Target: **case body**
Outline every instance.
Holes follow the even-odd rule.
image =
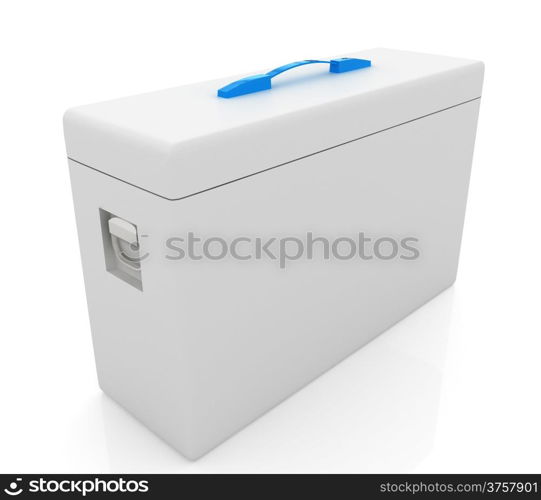
[[[484,68],[477,62],[379,49],[355,54],[372,60],[374,66],[361,75],[333,75],[339,96],[329,99],[332,88],[315,69],[290,77],[270,91],[221,102],[212,92],[224,81],[184,87],[186,108],[181,128],[174,126],[164,103],[175,106],[177,89],[70,110],[64,117],[70,171],[99,384],[106,393],[189,459],[197,458],[283,400],[455,282]],[[177,253],[165,243],[172,237],[185,237],[189,231],[204,237],[301,237],[308,232],[329,238],[355,237],[360,231],[371,237],[416,237],[420,256],[416,259],[296,259],[281,268],[276,261],[261,259],[168,259]],[[104,212],[135,224],[144,258],[140,264],[140,287],[108,270]],[[213,100],[202,118],[192,119],[199,101]],[[202,121],[214,113],[215,119],[204,132]],[[417,73],[409,76],[410,63],[418,66]],[[308,95],[297,101],[304,85]],[[346,84],[335,79],[346,76]]]

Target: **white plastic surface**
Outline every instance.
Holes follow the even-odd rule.
[[[230,99],[216,97],[217,89],[232,81],[257,71],[212,81],[154,92],[70,109],[65,116],[65,133],[68,157],[83,164],[169,199],[178,199],[367,135],[479,97],[483,78],[483,64],[475,61],[386,49],[374,49],[341,56],[372,59],[373,67],[341,74],[330,74],[322,65],[306,66],[283,74],[274,79],[272,90]]]
[[[115,217],[108,220],[108,224],[109,230],[112,235],[117,237],[125,241],[130,244],[134,244],[137,243],[137,231],[135,227],[130,223],[120,218]]]
[[[479,99],[438,113],[183,200],[171,202],[70,160],[70,168],[100,388],[167,442],[189,458],[198,458],[455,282],[479,104]],[[190,230],[206,236],[235,237],[241,235],[302,235],[309,231],[331,237],[351,235],[358,231],[391,235],[414,235],[420,239],[421,257],[415,261],[299,261],[282,270],[274,262],[222,260],[218,261],[166,260],[164,242],[168,237],[183,236]],[[141,263],[143,292],[105,271],[99,214],[100,208],[133,222],[146,237],[142,251],[151,255]]]

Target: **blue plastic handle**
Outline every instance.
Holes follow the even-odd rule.
[[[339,59],[333,59],[329,61],[321,60],[305,60],[291,63],[281,66],[263,74],[246,77],[231,83],[219,89],[217,93],[218,97],[226,98],[230,98],[261,91],[271,89],[271,79],[279,74],[291,69],[308,64],[321,63],[330,65],[329,71],[332,73],[342,73],[372,66],[370,60],[351,58],[341,58]]]

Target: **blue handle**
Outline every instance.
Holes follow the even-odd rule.
[[[305,60],[291,63],[281,66],[263,74],[246,77],[231,83],[218,90],[217,95],[223,98],[231,98],[264,90],[271,89],[271,79],[279,74],[291,69],[308,64],[320,63],[329,64],[331,73],[342,73],[372,66],[370,60],[351,58],[341,58],[328,61],[322,60]]]

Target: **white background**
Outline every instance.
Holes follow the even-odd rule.
[[[539,2],[457,1],[233,1],[34,1],[2,1],[0,20],[1,305],[0,324],[0,472],[541,472],[541,303],[540,69]],[[274,66],[299,59],[316,58],[378,46],[479,59],[486,62],[485,83],[458,279],[455,286],[197,462],[189,463],[101,393],[97,386],[62,131],[62,113],[71,106]]]

